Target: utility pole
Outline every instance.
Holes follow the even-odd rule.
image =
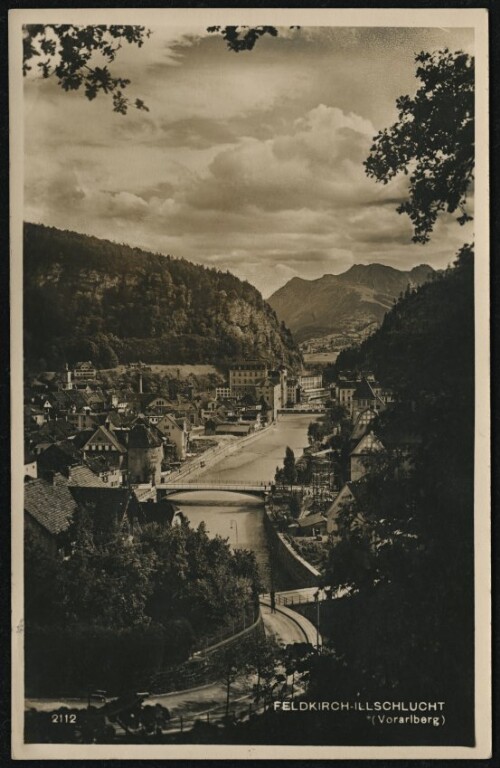
[[[234,527],[235,532],[236,546],[238,546],[238,531],[237,524],[235,520],[231,520],[230,523],[230,527],[231,531]]]
[[[322,588],[318,588],[318,589],[314,596],[316,603],[316,644],[319,653],[320,647],[320,593],[322,592]]]

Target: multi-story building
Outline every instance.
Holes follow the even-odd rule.
[[[296,378],[291,378],[293,379],[288,379],[286,389],[286,397],[284,405],[294,405],[300,402],[300,386]]]
[[[352,400],[358,384],[358,381],[340,380],[336,383],[335,392],[335,396],[338,403],[351,413],[352,411]]]
[[[258,383],[254,388],[255,396],[258,402],[262,399],[265,401],[270,410],[268,417],[269,420],[276,420],[277,418],[278,411],[282,406],[281,394],[282,390],[282,385],[280,380],[275,378],[267,377]]]
[[[299,384],[303,390],[311,390],[320,389],[323,387],[323,383],[322,374],[304,374],[299,377]]]
[[[231,366],[229,370],[229,383],[230,393],[232,397],[241,397],[246,394],[250,394],[255,395],[255,388],[258,383],[267,378],[268,372],[268,366],[264,361],[246,361],[237,363]]]
[[[83,379],[87,380],[96,378],[97,371],[95,367],[91,361],[77,362],[73,371],[73,375],[75,379]]]
[[[175,447],[176,456],[178,460],[183,460],[186,456],[188,450],[189,440],[189,427],[187,419],[183,418],[177,418],[172,414],[164,414],[156,426],[157,428]]]
[[[231,387],[229,386],[219,386],[221,387],[216,387],[215,392],[215,398],[216,400],[220,400],[227,399],[231,397]]]

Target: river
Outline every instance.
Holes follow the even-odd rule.
[[[232,547],[250,549],[255,552],[262,580],[266,588],[270,588],[270,567],[268,547],[263,522],[263,509],[261,501],[246,495],[233,493],[197,491],[170,496],[194,526],[204,521],[210,536],[220,535],[228,539]],[[276,468],[282,465],[286,447],[290,447],[298,459],[307,445],[307,427],[316,416],[309,414],[279,415],[278,422],[254,441],[196,476],[196,481],[207,480],[224,483],[251,481],[270,481],[274,479]],[[282,586],[280,575],[275,573],[276,588]]]

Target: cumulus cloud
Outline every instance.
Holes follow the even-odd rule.
[[[203,31],[155,30],[152,46],[136,51],[128,48],[122,63],[138,95],[146,99],[150,113],[132,112],[124,118],[113,113],[107,100],[100,98],[89,104],[81,94],[62,94],[54,83],[43,81],[26,83],[26,173],[25,218],[113,239],[232,271],[258,286],[266,296],[296,274],[311,280],[328,272],[339,273],[354,263],[381,262],[407,268],[424,261],[440,266],[452,261],[455,249],[469,237],[470,229],[462,230],[450,216],[441,218],[429,246],[412,245],[410,220],[394,211],[408,190],[405,177],[381,186],[365,176],[363,164],[377,129],[393,122],[395,97],[415,87],[413,49],[425,47],[423,30],[406,30],[391,35],[335,30],[312,30],[273,40],[262,40],[250,55],[230,55],[219,38],[204,36]],[[438,34],[428,36],[435,44]]]

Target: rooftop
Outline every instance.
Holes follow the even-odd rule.
[[[51,483],[42,478],[28,480],[24,486],[24,510],[52,535],[56,535],[68,528],[73,512],[77,509],[77,504],[68,487],[65,483]]]

